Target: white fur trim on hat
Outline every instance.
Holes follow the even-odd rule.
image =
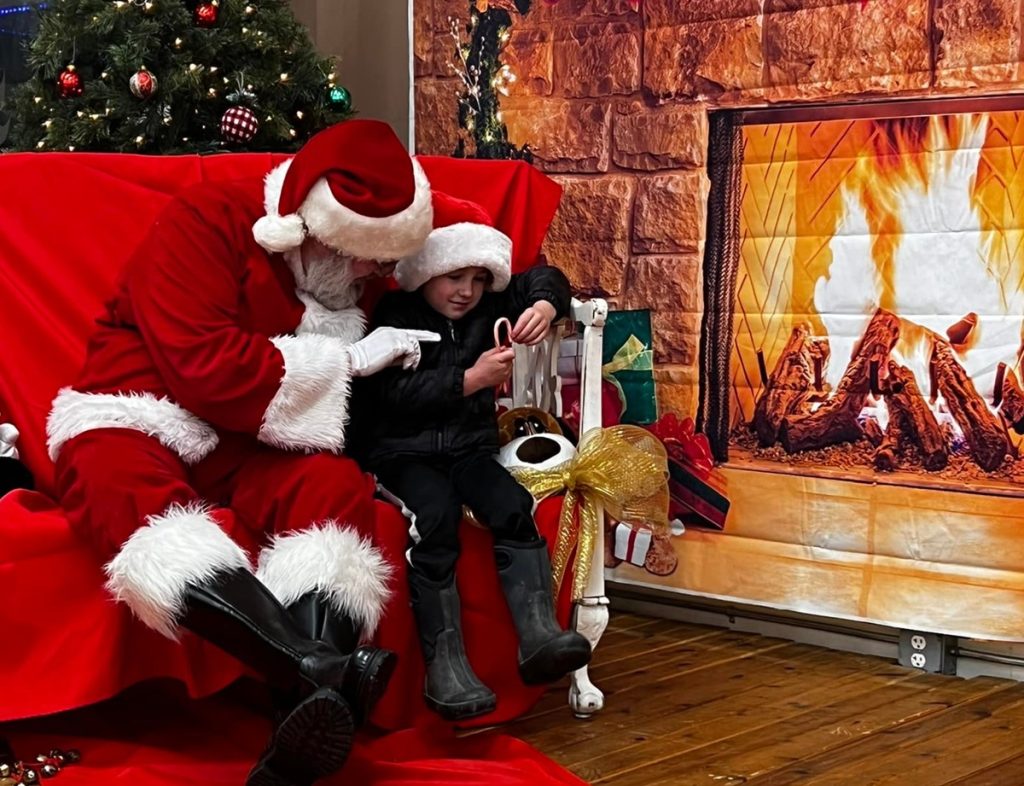
[[[491,291],[503,291],[510,282],[512,243],[507,236],[495,228],[482,224],[463,222],[433,230],[419,253],[401,260],[396,267],[394,275],[401,288],[413,292],[432,278],[469,267],[481,267],[492,273]]]
[[[123,428],[139,431],[157,439],[166,447],[173,451],[187,464],[196,464],[215,449],[218,443],[217,434],[211,426],[166,397],[159,398],[149,393],[106,394],[77,392],[70,388],[62,388],[55,398],[47,421],[48,451],[51,460],[56,461],[64,444],[76,436],[91,430],[105,428]]]
[[[248,556],[221,528],[203,504],[193,503],[188,505],[172,504],[161,514],[148,517],[146,525],[135,531],[124,544],[117,555],[105,567],[108,591],[119,601],[124,602],[144,624],[171,639],[178,639],[178,621],[184,610],[187,588],[201,586],[223,571],[251,570]]]
[[[253,227],[253,235],[259,245],[271,252],[283,252],[299,247],[306,237],[306,228],[301,216],[295,214],[284,216],[280,215],[278,209],[279,197],[292,160],[288,160],[273,168],[267,175],[264,182],[264,205],[265,215],[256,221]]]
[[[335,337],[313,334],[298,336],[283,335],[271,338],[272,342],[282,354],[284,362],[284,376],[277,392],[266,410],[257,438],[264,443],[287,450],[326,451],[340,453],[344,447],[351,379],[351,365],[347,342]]]
[[[328,519],[305,530],[276,537],[270,546],[259,554],[257,576],[284,606],[289,606],[309,592],[322,592],[336,613],[351,617],[364,628],[363,635],[369,638],[377,628],[390,592],[388,585],[392,574],[391,567],[379,551],[355,531]]]
[[[268,175],[265,182],[264,199],[265,216],[257,221],[253,230],[257,242],[268,251],[281,252],[300,246],[307,234],[341,253],[356,257],[380,260],[393,260],[417,252],[430,232],[434,221],[430,183],[420,164],[413,158],[414,198],[410,205],[396,214],[377,218],[360,214],[338,203],[324,177],[317,181],[295,214],[284,216],[278,215],[278,205],[289,161],[280,165]]]

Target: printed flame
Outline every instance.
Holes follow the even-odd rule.
[[[969,315],[976,320],[966,339],[953,347],[980,394],[991,401],[998,363],[1016,368],[1024,322],[1023,255],[1006,240],[1007,230],[993,224],[993,211],[986,211],[985,196],[978,184],[989,120],[987,115],[950,115],[875,122],[873,142],[855,161],[840,188],[841,209],[829,246],[832,258],[826,273],[815,282],[813,300],[815,309],[827,331],[832,357],[826,378],[834,390],[846,368],[847,361],[876,309],[882,307],[901,317],[901,338],[893,353],[894,359],[911,369],[925,397],[930,394],[929,365],[933,336],[946,340],[949,329]],[[943,421],[943,401],[933,402]],[[876,412],[884,427],[886,418],[883,410]]]

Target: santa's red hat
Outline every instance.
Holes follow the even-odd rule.
[[[491,272],[491,281],[488,288],[492,291],[503,291],[509,283],[511,272],[512,241],[493,226],[493,220],[478,203],[456,198],[442,192],[433,191],[434,229],[418,252],[399,261],[393,274],[401,288],[407,291],[414,291],[432,278],[469,267],[481,267]]]
[[[432,207],[429,183],[418,162],[410,157],[393,131],[385,122],[357,119],[339,123],[313,136],[291,160],[282,164],[267,174],[264,195],[265,215],[252,227],[255,240],[269,252],[283,252],[299,247],[308,235],[347,255],[380,260],[397,259],[416,252],[432,229]]]

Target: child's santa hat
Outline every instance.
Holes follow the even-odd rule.
[[[292,159],[268,173],[264,193],[265,214],[252,228],[256,241],[269,252],[284,252],[299,247],[308,235],[346,255],[379,260],[394,260],[416,252],[432,229],[432,207],[429,181],[418,163],[410,157],[391,128],[381,121],[356,119],[337,124],[313,136]]]
[[[413,292],[432,278],[469,267],[481,267],[490,272],[492,277],[489,287],[490,291],[502,291],[507,287],[511,274],[512,240],[493,226],[493,220],[478,203],[459,199],[435,190],[433,195],[434,229],[419,252],[399,261],[393,274],[401,288]]]

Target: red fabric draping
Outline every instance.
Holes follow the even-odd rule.
[[[188,701],[167,685],[145,686],[108,703],[4,730],[18,755],[27,758],[57,748],[78,748],[84,754],[81,763],[65,768],[54,781],[62,786],[95,786],[102,783],[129,783],[133,786],[176,786],[185,782],[207,786],[239,786],[258,755],[270,729],[257,697],[244,685],[223,694],[200,701]],[[343,772],[321,782],[326,786],[433,786],[443,784],[450,786],[580,786],[584,783],[545,758],[527,744],[504,735],[482,734],[458,740],[450,730],[440,726],[423,726],[377,737],[361,738]]]
[[[513,272],[518,273],[536,263],[544,239],[560,202],[562,187],[525,162],[475,160],[422,156],[418,158],[434,188],[460,198],[477,202],[493,217],[496,227],[513,239]]]
[[[95,558],[74,539],[60,510],[46,494],[52,489],[52,467],[45,453],[45,418],[56,390],[72,381],[84,357],[85,342],[120,269],[163,206],[179,189],[203,180],[259,176],[281,157],[257,154],[208,157],[157,157],[87,154],[21,154],[0,157],[0,179],[17,197],[0,200],[0,281],[7,296],[0,318],[5,353],[0,384],[0,421],[13,421],[22,432],[20,448],[43,493],[17,492],[0,499],[0,625],[5,643],[0,649],[0,722],[64,712],[106,700],[143,681],[170,677],[192,697],[210,696],[241,676],[241,666],[215,648],[186,635],[183,646],[174,646],[138,623],[102,590],[103,577]],[[379,633],[379,643],[400,653],[399,669],[372,719],[377,727],[390,730],[418,727],[360,745],[349,770],[363,774],[352,782],[410,785],[424,783],[576,783],[572,778],[517,741],[498,737],[459,742],[444,734],[422,700],[423,668],[405,586],[403,554],[408,526],[397,510],[381,501],[377,521],[378,541],[399,567],[394,594]],[[197,704],[181,703],[180,713],[194,714],[196,721],[139,727],[140,719],[154,717],[144,702],[138,711],[92,708],[8,728],[21,748],[78,746],[96,766],[61,775],[67,786],[123,777],[138,786],[195,780],[194,767],[203,767],[202,783],[237,783],[266,736],[257,715],[220,697]],[[542,691],[524,686],[517,676],[515,634],[494,570],[489,533],[467,526],[458,570],[470,660],[499,697],[497,711],[476,723],[502,722],[525,712]],[[424,159],[424,166],[438,187],[481,202],[516,244],[518,265],[532,264],[558,201],[559,187],[523,164]],[[548,500],[538,509],[538,523],[549,536],[557,522],[559,500]],[[564,597],[559,611],[566,622],[569,602]],[[104,725],[110,712],[120,721]],[[68,738],[50,736],[56,727]],[[424,723],[436,730],[425,737]]]

